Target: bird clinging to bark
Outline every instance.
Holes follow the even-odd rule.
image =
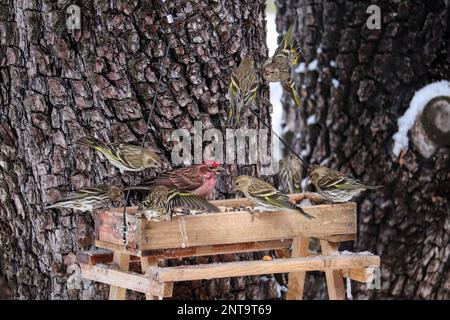
[[[215,189],[218,175],[224,170],[220,165],[220,163],[214,161],[206,160],[203,164],[195,165],[189,167],[176,169],[172,171],[160,174],[150,181],[143,185],[141,185],[130,187],[131,190],[152,190],[155,186],[162,185],[171,188],[177,189],[183,192],[187,192],[205,198],[210,197]]]
[[[283,159],[279,161],[279,170],[277,176],[278,187],[282,192],[287,193],[294,193],[300,190],[301,186],[300,187],[301,182],[302,172],[303,166],[299,159],[294,155],[292,153],[288,153]]]
[[[138,208],[138,213],[144,214],[147,219],[153,221],[169,220],[172,216],[173,210],[177,208],[206,212],[219,212],[220,210],[215,206],[203,198],[190,193],[182,192],[177,189],[172,189],[162,185],[158,185],[152,190]]]
[[[338,171],[330,169],[324,166],[316,165],[312,165],[308,178],[311,184],[312,183],[316,189],[316,191],[330,201],[338,203],[349,201],[363,191],[370,189],[377,189],[382,186],[369,186],[365,185],[353,178],[349,177]]]
[[[107,207],[109,203],[117,201],[123,202],[124,197],[124,193],[119,187],[112,186],[108,188],[93,188],[81,189],[76,191],[68,196],[61,199],[45,207],[45,209],[56,208],[66,208],[83,211],[91,211],[101,209]]]
[[[263,71],[263,76],[266,81],[273,82],[280,82],[285,90],[288,91],[296,106],[300,108],[301,102],[297,93],[297,89],[294,82],[292,80],[292,69],[299,61],[303,55],[300,49],[294,36],[294,27],[291,25],[282,40],[274,55],[265,61],[262,67]]]
[[[125,143],[105,143],[90,135],[76,140],[77,144],[88,146],[102,153],[111,163],[119,169],[122,174],[125,171],[142,171],[148,168],[155,168],[159,167],[161,163],[161,159],[154,151],[147,147],[142,148],[136,145]]]
[[[254,60],[248,56],[243,59],[238,67],[232,72],[228,94],[230,101],[230,105],[227,117],[227,124],[235,128],[239,122],[241,117],[246,111],[248,107],[252,104],[256,97],[259,84],[258,76],[254,68]]]
[[[255,177],[242,175],[234,178],[233,181],[233,188],[242,192],[246,198],[250,200],[257,205],[259,209],[270,211],[291,211],[300,213],[309,219],[315,218],[312,215],[308,214],[300,207],[295,205],[290,201],[288,196],[282,193],[270,184]]]

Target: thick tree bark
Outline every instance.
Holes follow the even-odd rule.
[[[63,210],[43,210],[43,206],[71,190],[89,186],[129,183],[108,161],[94,152],[84,153],[73,141],[87,133],[96,134],[108,141],[130,141],[142,139],[152,100],[159,91],[147,143],[160,152],[164,160],[164,169],[170,169],[171,131],[177,128],[193,129],[194,120],[202,121],[204,128],[223,127],[229,76],[232,69],[246,54],[251,54],[258,65],[267,57],[263,1],[236,0],[232,1],[177,0],[165,2],[175,19],[171,33],[160,1],[1,1],[0,6],[0,102],[0,241],[4,270],[15,299],[102,299],[107,297],[108,287],[81,280],[75,258],[76,251],[93,247],[93,215]],[[260,284],[258,276],[175,285],[175,298],[262,298],[275,296],[274,280]],[[73,4],[81,6],[81,30],[70,33],[66,27],[66,7]],[[222,178],[218,189],[222,195],[229,192],[229,178]],[[132,174],[132,180],[137,181],[156,173],[150,170],[142,174]],[[262,115],[268,122],[268,107],[265,103]],[[214,260],[236,258],[232,256],[208,258]],[[170,49],[167,59],[162,58],[169,43]],[[161,73],[163,78],[159,89],[155,87]],[[252,117],[250,125],[254,126],[258,123]]]
[[[317,122],[304,123],[286,96],[284,107],[286,124],[291,136],[302,136],[293,142],[296,148],[303,151],[311,163],[325,163],[330,167],[352,175],[369,184],[385,186],[378,191],[366,193],[359,198],[359,230],[355,250],[368,250],[381,256],[381,290],[367,290],[365,286],[357,286],[356,298],[450,299],[449,227],[450,223],[450,160],[448,148],[441,148],[431,159],[423,159],[410,142],[410,150],[399,159],[392,152],[392,136],[397,130],[397,119],[403,114],[416,90],[431,82],[450,78],[450,5],[448,0],[424,1],[370,1],[278,0],[277,24],[279,33],[285,31],[291,23],[297,23],[296,32],[306,58],[305,72],[300,67],[295,77],[308,116],[315,115]],[[366,27],[367,9],[372,3],[381,7],[381,30],[370,30]],[[326,297],[323,289],[317,292],[319,278],[310,276],[305,291],[309,298]]]

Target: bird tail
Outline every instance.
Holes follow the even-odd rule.
[[[88,146],[95,149],[106,149],[107,147],[107,145],[102,141],[98,139],[91,135],[87,135],[77,140],[74,142],[80,145]]]
[[[315,217],[305,212],[304,209],[299,206],[296,206],[296,210],[308,219],[310,219],[310,220],[315,218]]]
[[[286,89],[289,93],[296,106],[299,108],[301,108],[301,101],[299,96],[298,96],[295,84],[293,81],[290,81],[289,83],[285,85],[285,91]]]

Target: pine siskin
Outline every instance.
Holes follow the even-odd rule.
[[[294,35],[294,29],[291,25],[283,38],[279,46],[276,50],[273,56],[266,60],[263,65],[263,76],[266,81],[273,82],[280,82],[285,90],[288,91],[296,106],[300,108],[301,104],[300,98],[299,98],[295,84],[292,80],[291,74],[293,66],[297,64],[302,56],[302,54],[296,42]]]
[[[259,80],[256,72],[254,68],[254,62],[251,57],[247,56],[242,61],[238,67],[232,72],[229,91],[230,106],[227,119],[227,124],[236,127],[240,120],[240,118],[246,111],[248,107],[252,104],[256,97],[259,84]]]
[[[165,186],[157,185],[153,190],[139,206],[138,213],[144,214],[147,219],[153,221],[169,220],[172,216],[173,210],[177,208],[206,212],[219,212],[220,210],[206,200],[198,196],[189,193],[181,192],[176,189],[171,189]]]
[[[160,166],[161,161],[159,156],[153,151],[150,148],[137,146],[132,144],[118,143],[105,143],[90,135],[76,140],[77,144],[88,146],[100,152],[115,166],[119,169],[122,174],[125,171],[142,171],[148,168],[156,168]]]
[[[365,185],[353,178],[349,177],[338,171],[330,169],[326,167],[317,165],[312,165],[309,175],[309,181],[313,184],[316,189],[316,191],[330,201],[338,203],[347,202],[362,192],[369,189],[377,189],[382,186],[369,186]]]
[[[66,208],[83,211],[91,211],[107,207],[110,202],[118,201],[123,202],[124,194],[122,190],[117,187],[113,186],[109,188],[95,188],[81,189],[73,193],[66,197],[59,200],[52,204],[45,207],[45,209],[56,208]]]
[[[310,219],[314,218],[313,216],[308,214],[300,207],[295,205],[290,201],[288,196],[282,193],[270,184],[255,177],[247,176],[239,176],[233,179],[233,184],[234,188],[242,192],[246,198],[250,200],[254,203],[261,209],[271,211],[291,211],[303,214],[306,218]]]
[[[287,193],[294,193],[300,190],[300,186],[303,166],[299,159],[289,152],[283,159],[279,161],[279,170],[277,176],[278,187],[282,192]]]
[[[144,185],[130,187],[131,190],[152,190],[155,186],[162,185],[171,188],[175,188],[183,192],[187,192],[205,198],[210,197],[215,188],[217,180],[217,177],[223,169],[218,162],[206,160],[203,164],[198,165],[194,165],[190,167],[177,169],[170,172],[162,173]]]

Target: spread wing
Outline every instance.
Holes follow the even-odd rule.
[[[170,196],[171,207],[175,208],[179,208],[179,207],[191,210],[194,210],[206,212],[221,212],[217,207],[210,203],[206,200],[193,194],[176,191],[173,191],[171,197]]]

